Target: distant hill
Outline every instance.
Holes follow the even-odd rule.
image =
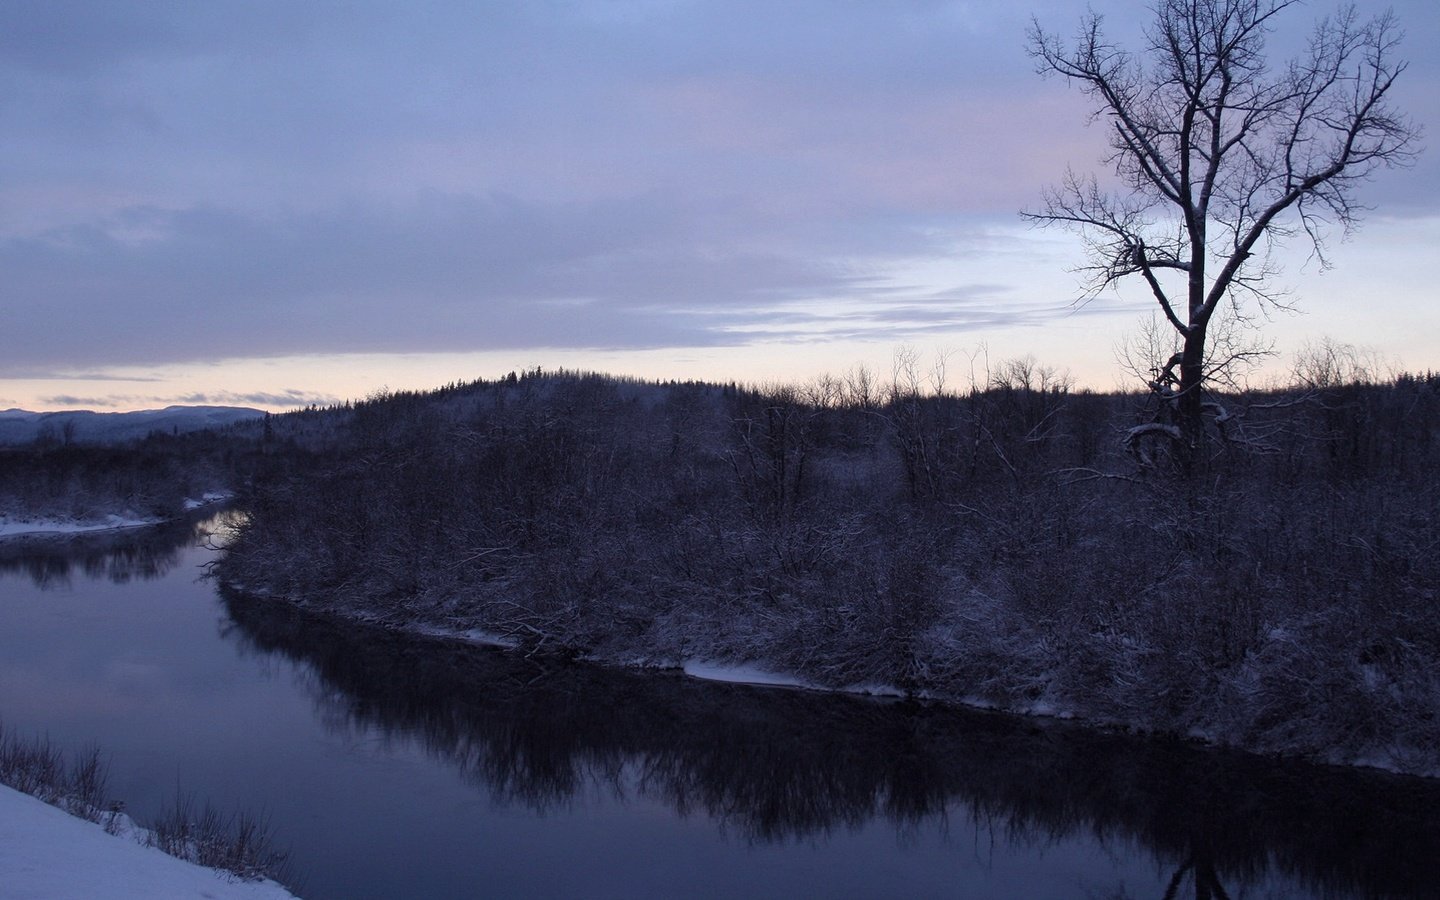
[[[153,432],[182,433],[211,428],[221,428],[235,423],[262,418],[266,412],[254,408],[217,406],[170,406],[163,409],[113,413],[84,410],[39,413],[17,409],[0,410],[0,445],[26,444],[43,436],[63,441],[92,444],[112,444],[143,438]]]

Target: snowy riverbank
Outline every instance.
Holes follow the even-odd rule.
[[[634,646],[604,651],[567,652],[562,646],[553,649],[559,656],[584,663],[635,670],[677,670],[690,678],[755,686],[890,698],[904,698],[1019,716],[1081,721],[1097,729],[1182,738],[1215,748],[1230,748],[1263,755],[1279,755],[1320,764],[1440,779],[1440,767],[1433,762],[1433,748],[1393,740],[1375,744],[1362,753],[1314,739],[1307,745],[1294,742],[1284,747],[1268,746],[1237,730],[1214,726],[1158,727],[1139,719],[1091,710],[1044,695],[1037,697],[1010,696],[1003,702],[975,691],[954,691],[924,683],[906,689],[879,679],[858,680],[848,684],[828,684],[787,667],[782,661],[757,655],[746,657],[716,653],[637,652]],[[416,600],[411,608],[394,607],[384,612],[345,602],[318,602],[316,597],[300,599],[281,596],[266,587],[222,578],[222,589],[257,601],[291,606],[310,616],[441,641],[497,648],[531,655],[545,650],[543,641],[534,642],[491,628],[441,623],[435,607]]]
[[[164,519],[157,517],[142,517],[132,514],[111,514],[97,520],[78,521],[58,518],[15,518],[0,515],[0,539],[12,537],[29,536],[79,534],[109,531],[148,526],[163,523]]]
[[[224,873],[172,857],[127,837],[108,834],[101,826],[78,818],[6,786],[0,786],[0,893],[15,900],[67,897],[106,898],[122,900],[129,898],[212,898],[216,900],[286,900],[295,896],[273,881],[242,882]]]
[[[23,516],[0,514],[0,539],[13,537],[81,534],[120,530],[160,524],[169,520],[163,517],[143,516],[131,511],[123,511],[96,518],[78,519],[54,516]],[[184,509],[188,512],[230,499],[233,495],[227,493],[211,492],[199,498],[186,499]]]

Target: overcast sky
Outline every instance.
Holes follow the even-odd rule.
[[[1120,296],[1074,309],[1076,241],[1061,232],[1033,232],[1017,216],[1070,166],[1098,169],[1104,148],[1081,94],[1035,74],[1023,37],[1030,16],[1069,33],[1085,6],[1059,2],[644,0],[491,3],[135,2],[0,1],[0,406],[137,408],[186,401],[285,406],[501,374],[511,367],[566,366],[668,377],[793,378],[868,364],[886,371],[895,348],[1038,357],[1104,389],[1119,382],[1112,348],[1149,306]],[[1278,314],[1265,328],[1286,349],[1323,334],[1362,344],[1411,368],[1440,368],[1440,321],[1431,271],[1440,235],[1440,153],[1425,153],[1412,169],[1379,175],[1364,196],[1375,208],[1323,277],[1300,255],[1285,273],[1303,315]],[[1430,0],[1393,3],[1408,36],[1397,104],[1433,136],[1440,132],[1440,6]],[[1135,40],[1141,3],[1097,2],[1118,38]],[[1326,2],[1289,12],[1277,43],[1304,34]]]

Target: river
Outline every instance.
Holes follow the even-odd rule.
[[[215,553],[204,521],[106,535],[0,543],[0,719],[13,734],[43,734],[66,749],[99,745],[111,761],[110,793],[143,822],[180,793],[268,816],[276,843],[290,852],[292,886],[306,898],[580,897],[1085,897],[1089,898],[1430,896],[1440,880],[1440,784],[1427,780],[1273,760],[1029,719],[910,703],[703,682],[671,673],[622,671],[546,661],[320,620],[275,603],[222,593],[202,573]]]

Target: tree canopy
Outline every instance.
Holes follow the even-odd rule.
[[[1327,226],[1353,227],[1361,210],[1355,186],[1379,169],[1410,161],[1419,132],[1390,102],[1391,88],[1407,66],[1397,55],[1401,32],[1390,12],[1363,21],[1351,6],[1317,23],[1302,53],[1278,66],[1269,61],[1266,41],[1295,0],[1158,0],[1140,53],[1125,50],[1106,39],[1100,14],[1083,17],[1077,35],[1069,42],[1033,22],[1029,49],[1041,74],[1059,74],[1079,87],[1094,103],[1094,118],[1110,131],[1114,186],[1071,170],[1028,217],[1041,224],[1067,227],[1081,234],[1087,248],[1087,297],[1130,278],[1143,281],[1179,340],[1181,351],[1156,365],[1151,386],[1169,399],[1167,432],[1192,450],[1204,439],[1205,384],[1227,360],[1210,358],[1206,344],[1212,322],[1226,302],[1279,303],[1272,250],[1286,238],[1301,234],[1324,262]]]

